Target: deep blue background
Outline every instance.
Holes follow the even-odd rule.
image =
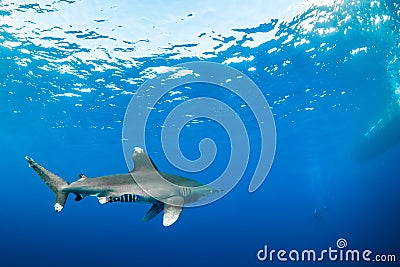
[[[240,43],[217,55],[212,61],[221,62],[235,54],[255,57],[254,61],[230,64],[251,77],[264,93],[273,109],[278,139],[275,160],[267,179],[259,190],[250,195],[247,190],[257,158],[252,154],[249,169],[236,188],[223,199],[205,207],[185,209],[176,224],[168,228],[162,226],[162,215],[147,223],[141,221],[149,206],[119,203],[102,207],[94,197],[77,203],[70,199],[60,215],[53,212],[53,194],[27,165],[23,157],[27,154],[71,183],[81,172],[91,177],[128,171],[122,154],[121,133],[123,116],[131,96],[119,94],[112,100],[107,98],[116,93],[103,86],[109,83],[133,92],[139,87],[123,83],[123,79],[139,76],[140,71],[151,66],[169,66],[198,58],[169,59],[165,57],[142,58],[143,65],[136,69],[116,65],[121,71],[116,74],[113,70],[92,73],[89,64],[73,66],[91,73],[84,78],[40,69],[41,61],[34,59],[25,68],[14,63],[22,56],[19,50],[0,46],[0,117],[1,221],[0,266],[7,266],[253,266],[272,265],[256,261],[256,252],[265,245],[275,249],[324,249],[335,245],[338,238],[346,238],[350,248],[370,249],[375,253],[400,254],[399,145],[367,162],[357,162],[352,154],[364,131],[385,111],[393,94],[387,64],[398,52],[392,44],[398,44],[399,28],[398,6],[389,1],[382,1],[382,7],[373,11],[391,16],[389,22],[378,32],[370,23],[351,20],[338,27],[339,31],[326,35],[318,35],[315,30],[304,34],[297,26],[308,17],[326,11],[334,16],[326,23],[315,23],[315,27],[327,28],[341,17],[343,11],[352,12],[348,5],[339,10],[310,9],[290,22],[280,24],[279,31],[294,35],[292,42],[280,37],[250,49]],[[206,183],[222,171],[229,155],[224,148],[228,143],[222,129],[212,124],[199,124],[182,134],[182,149],[190,159],[199,155],[196,146],[198,138],[213,137],[220,148],[217,161],[202,179],[202,174],[194,174],[189,177]],[[77,106],[74,98],[65,97],[55,101],[45,89],[54,86],[66,89],[78,82],[98,90],[80,97],[82,106]],[[183,174],[171,166],[161,154],[157,134],[150,136],[149,153],[160,169],[166,172]],[[38,47],[27,41],[22,46],[34,53],[40,51],[63,58],[62,52]],[[259,135],[251,132],[254,117],[244,111],[243,118],[250,123],[250,135],[256,148]],[[355,8],[366,18],[372,17],[367,5]],[[367,46],[367,51],[352,56],[350,50]],[[240,104],[237,99],[226,96],[231,106]],[[315,209],[322,210],[322,218],[316,219],[313,215]],[[12,36],[1,30],[3,40],[14,40]],[[293,44],[303,38],[310,42],[300,45]],[[155,126],[163,125],[157,118],[152,120]],[[267,53],[273,47],[279,48],[277,52]],[[275,72],[264,71],[276,66]],[[343,34],[348,25],[353,29]],[[256,71],[248,71],[248,67],[256,67]],[[325,265],[339,265],[325,261]]]

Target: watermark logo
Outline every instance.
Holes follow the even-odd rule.
[[[338,239],[336,244],[339,249],[342,249],[347,247],[347,243],[346,239],[342,238],[340,238]]]
[[[396,262],[396,254],[375,254],[369,249],[362,250],[354,249],[348,249],[348,244],[347,240],[343,238],[339,238],[336,243],[336,248],[329,247],[319,251],[312,249],[297,250],[295,249],[289,250],[279,249],[281,250],[269,249],[267,245],[262,249],[257,252],[257,260],[264,262],[271,262],[275,261],[284,262],[290,261],[295,262],[317,262],[328,261],[337,262],[335,261],[344,262]]]
[[[215,142],[209,138],[202,139],[197,146],[201,156],[195,160],[189,160],[183,154],[180,148],[180,134],[185,125],[198,118],[211,120],[221,125],[229,137],[230,146],[223,149],[230,149],[230,156],[229,161],[221,175],[204,187],[205,190],[211,188],[218,189],[219,193],[189,204],[185,202],[185,206],[197,206],[210,203],[228,194],[240,180],[246,169],[249,161],[250,151],[252,155],[257,154],[251,148],[251,142],[259,141],[258,162],[249,186],[249,192],[254,192],[260,187],[266,178],[272,164],[275,152],[276,142],[276,133],[274,119],[270,108],[264,95],[254,82],[244,74],[234,68],[221,64],[209,62],[200,61],[186,63],[167,68],[153,78],[148,80],[136,91],[127,108],[123,126],[123,145],[125,160],[129,168],[133,167],[132,159],[133,147],[147,148],[146,131],[153,126],[148,124],[149,116],[163,97],[178,88],[184,88],[193,84],[201,85],[203,84],[217,86],[239,97],[251,111],[252,115],[255,119],[260,137],[256,140],[249,140],[249,133],[244,121],[232,105],[229,99],[216,99],[208,96],[206,91],[199,97],[188,99],[174,107],[166,116],[162,126],[161,137],[162,151],[171,164],[182,171],[191,172],[200,172],[212,164],[218,152]],[[146,188],[145,182],[133,177],[138,185],[148,194],[155,197],[150,188]],[[175,186],[177,190],[188,190],[177,184],[173,184],[160,176],[159,178],[167,186]]]

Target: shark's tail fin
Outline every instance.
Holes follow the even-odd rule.
[[[42,179],[47,185],[54,193],[56,198],[54,208],[56,212],[60,212],[63,208],[66,202],[69,192],[65,190],[68,186],[68,183],[60,177],[53,173],[37,163],[30,157],[26,156],[25,158],[29,164]]]

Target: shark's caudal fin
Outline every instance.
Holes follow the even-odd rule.
[[[56,200],[55,201],[54,208],[56,212],[60,212],[63,208],[66,202],[69,192],[65,190],[68,186],[68,183],[62,179],[62,178],[51,172],[42,166],[38,164],[30,157],[26,156],[25,158],[29,164],[34,170],[42,179],[53,192],[54,192]]]

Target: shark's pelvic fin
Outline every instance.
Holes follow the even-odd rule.
[[[63,208],[66,202],[69,193],[65,190],[68,186],[68,183],[62,179],[62,178],[51,172],[42,166],[38,164],[30,157],[26,156],[25,158],[28,162],[29,166],[33,168],[35,172],[39,175],[46,184],[54,193],[56,198],[54,208],[56,212],[60,212]]]
[[[168,198],[166,202],[172,204],[164,204],[164,208],[163,225],[165,226],[169,226],[176,222],[180,215],[182,211],[184,203],[184,199],[183,198],[178,196],[173,196],[175,197]]]
[[[134,164],[134,168],[130,171],[132,172],[141,171],[158,171],[157,167],[155,165],[151,159],[143,149],[138,147],[135,147],[133,156],[132,156]]]
[[[109,202],[109,198],[105,196],[99,196],[97,197],[100,204],[105,204]]]
[[[80,201],[84,198],[79,194],[74,194],[76,195],[75,200],[76,201]]]
[[[152,205],[152,206],[146,214],[142,220],[146,222],[152,219],[160,213],[164,208],[164,203],[160,202]]]

